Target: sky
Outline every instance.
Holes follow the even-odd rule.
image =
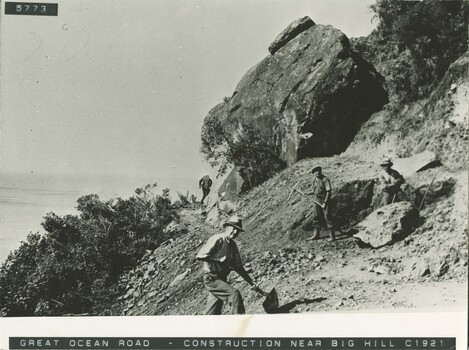
[[[135,2],[119,0],[59,0],[58,17],[21,16],[1,15],[1,100],[0,174],[16,174],[54,178],[75,176],[139,178],[157,181],[166,186],[192,189],[196,188],[198,179],[206,173],[215,174],[200,154],[200,132],[203,120],[209,110],[226,96],[230,96],[244,73],[268,54],[268,46],[289,23],[307,14],[318,24],[331,24],[350,37],[368,35],[375,25],[369,7],[372,0],[140,0]]]

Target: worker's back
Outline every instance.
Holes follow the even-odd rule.
[[[200,179],[199,184],[200,184],[202,188],[208,189],[210,188],[212,184],[212,180],[210,179],[209,175],[205,175]]]

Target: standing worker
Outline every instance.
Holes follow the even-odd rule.
[[[329,178],[322,174],[322,169],[319,165],[312,169],[312,174],[314,175],[312,185],[312,191],[304,194],[308,195],[312,195],[314,203],[312,216],[313,236],[306,240],[315,240],[320,238],[320,228],[326,225],[330,233],[330,241],[335,241],[335,230],[331,218],[330,202],[331,198],[331,186]]]
[[[212,185],[212,181],[209,175],[204,175],[199,181],[199,188],[201,188],[203,193],[203,196],[201,200],[201,204],[203,204],[204,200],[208,195],[210,193],[210,189]]]
[[[405,181],[403,177],[399,172],[392,168],[393,163],[392,163],[391,159],[387,158],[380,162],[380,165],[382,169],[379,176],[379,181],[382,191],[380,203],[379,207],[386,205],[394,203],[396,201],[398,192],[400,191],[400,187]]]
[[[238,216],[234,216],[224,223],[225,231],[224,233],[213,235],[199,251],[195,259],[204,261],[203,270],[204,274],[203,279],[205,287],[209,291],[209,295],[205,312],[206,315],[221,315],[223,304],[225,301],[231,305],[230,314],[245,314],[245,309],[242,297],[239,291],[230,285],[227,281],[228,274],[232,271],[236,272],[257,292],[261,294],[266,295],[253,281],[244,268],[242,263],[237,245],[234,239],[238,236],[240,232],[244,232],[242,225],[242,220]]]

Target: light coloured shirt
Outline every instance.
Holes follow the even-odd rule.
[[[206,243],[199,251],[196,257],[199,260],[204,260],[203,270],[210,273],[220,274],[227,274],[231,271],[239,267],[242,267],[242,262],[236,242],[228,237],[229,236],[224,233],[211,236]]]
[[[330,181],[327,177],[323,175],[322,177],[313,176],[312,187],[313,199],[317,201],[324,202],[326,197],[327,192],[331,192],[331,186]]]
[[[401,174],[397,171],[393,169],[389,169],[389,174],[386,170],[381,170],[379,177],[379,181],[382,189],[387,192],[394,192],[399,190],[400,185],[402,185],[405,181]]]

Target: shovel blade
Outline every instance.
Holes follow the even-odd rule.
[[[278,295],[274,287],[268,294],[262,305],[266,313],[274,313],[278,310],[279,304]]]

